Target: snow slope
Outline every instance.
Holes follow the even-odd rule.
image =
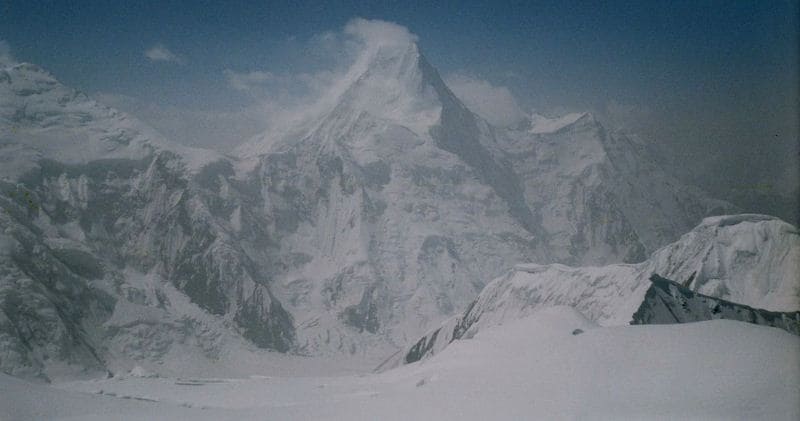
[[[651,275],[657,274],[685,285],[693,291],[752,307],[774,311],[793,312],[800,310],[800,283],[796,275],[800,272],[800,236],[796,227],[773,217],[746,214],[708,218],[678,241],[655,252],[647,261],[637,264],[620,264],[597,267],[569,267],[558,264],[544,265],[532,264],[518,265],[505,275],[492,281],[462,315],[452,318],[382,364],[382,368],[418,360],[440,352],[455,339],[469,336],[482,329],[526,316],[542,307],[557,305],[567,305],[575,308],[597,323],[608,326],[629,324],[643,307],[646,297],[652,290]],[[747,318],[748,310],[739,307],[739,319],[756,322],[758,318]],[[713,317],[738,317],[733,314],[722,313]],[[702,320],[699,315],[690,316],[686,320]],[[685,299],[676,296],[675,299],[686,305]]]
[[[235,379],[132,378],[74,382],[51,387],[39,385],[0,375],[0,417],[19,420],[40,419],[226,419],[346,419],[350,420],[439,419],[443,420],[516,419],[751,419],[792,420],[800,417],[800,400],[796,392],[800,386],[800,338],[780,330],[724,320],[678,325],[598,327],[571,308],[557,307],[540,310],[525,318],[482,331],[470,340],[458,341],[431,360],[379,374],[301,377],[257,376]]]
[[[496,137],[497,145],[522,184],[525,201],[537,218],[551,254],[549,259],[535,259],[540,263],[557,262],[575,266],[598,265],[621,262],[634,263],[642,261],[655,250],[673,241],[692,228],[705,216],[737,212],[730,204],[708,198],[700,190],[682,183],[665,173],[658,163],[658,156],[653,154],[642,144],[624,134],[605,127],[590,113],[565,116],[556,126],[557,130],[534,133],[524,129],[500,131]]]

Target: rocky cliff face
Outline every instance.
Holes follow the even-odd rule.
[[[721,319],[742,321],[759,325],[778,328],[800,336],[800,311],[790,312],[771,312],[697,293],[678,283],[654,274],[650,278],[652,285],[648,290],[641,305],[634,314],[631,324],[666,324],[683,323]]]

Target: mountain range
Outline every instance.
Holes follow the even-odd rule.
[[[369,45],[307,118],[252,138],[229,155],[174,144],[144,124],[59,83],[51,74],[33,64],[11,63],[0,68],[0,370],[14,375],[46,379],[124,370],[138,364],[157,370],[221,362],[269,350],[305,355],[385,356],[415,341],[429,329],[496,289],[498,281],[485,284],[520,263],[555,264],[542,269],[525,266],[515,272],[565,271],[567,266],[619,264],[614,270],[626,273],[603,278],[610,290],[586,289],[579,293],[597,298],[572,303],[594,320],[630,317],[601,294],[626,288],[644,293],[647,288],[644,266],[707,216],[735,213],[737,209],[669,176],[644,144],[604,126],[588,112],[551,119],[535,115],[516,128],[496,128],[468,109],[449,89],[412,39],[389,39]],[[689,252],[700,243],[681,240],[685,251],[670,253],[662,276],[683,282],[695,270],[692,290],[774,311],[796,305],[796,290],[788,296],[783,271],[758,282],[738,257],[715,267],[750,276],[715,277],[700,255]],[[720,227],[738,217],[721,218],[708,223]],[[785,251],[796,255],[796,231]]]

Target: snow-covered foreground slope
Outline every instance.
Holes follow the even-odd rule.
[[[458,342],[430,360],[379,374],[305,377],[255,376],[239,379],[202,379],[132,378],[74,382],[47,387],[0,375],[0,418],[20,420],[47,419],[232,419],[297,419],[366,420],[435,419],[439,420],[532,419],[751,419],[792,420],[800,418],[800,359],[800,338],[780,330],[723,320],[679,325],[598,327],[571,308],[559,307],[539,311],[526,318],[481,331],[471,339]]]
[[[655,252],[647,261],[637,264],[620,264],[597,267],[569,267],[558,264],[544,265],[532,264],[518,265],[505,275],[491,282],[462,314],[452,318],[385,362],[383,368],[418,360],[439,352],[454,340],[472,335],[479,330],[522,317],[542,307],[557,305],[572,306],[594,321],[603,325],[623,325],[632,322],[637,311],[648,312],[646,297],[653,287],[650,276],[656,274],[686,286],[689,296],[693,291],[747,306],[774,311],[793,312],[800,310],[800,234],[796,227],[773,217],[746,214],[708,218],[678,241]],[[748,310],[739,308],[740,314],[723,312],[697,313],[676,318],[674,322],[726,317],[751,321]],[[685,297],[672,296],[667,306],[688,306]],[[649,316],[644,322],[664,319]],[[718,303],[709,301],[706,305],[711,309]]]

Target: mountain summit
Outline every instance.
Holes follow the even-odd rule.
[[[315,130],[324,130],[333,135],[340,132],[345,132],[364,117],[401,126],[420,136],[425,136],[431,127],[438,123],[444,107],[464,107],[447,87],[437,72],[427,61],[421,52],[414,36],[401,27],[392,28],[391,35],[376,35],[371,22],[356,20],[348,26],[348,32],[356,36],[361,46],[352,63],[344,73],[338,77],[312,107],[317,110],[310,119],[304,119],[294,127],[278,133],[268,131],[237,148],[236,154],[244,159],[270,152],[274,143],[293,142]],[[284,137],[276,140],[276,134]],[[379,30],[385,32],[386,27]]]

